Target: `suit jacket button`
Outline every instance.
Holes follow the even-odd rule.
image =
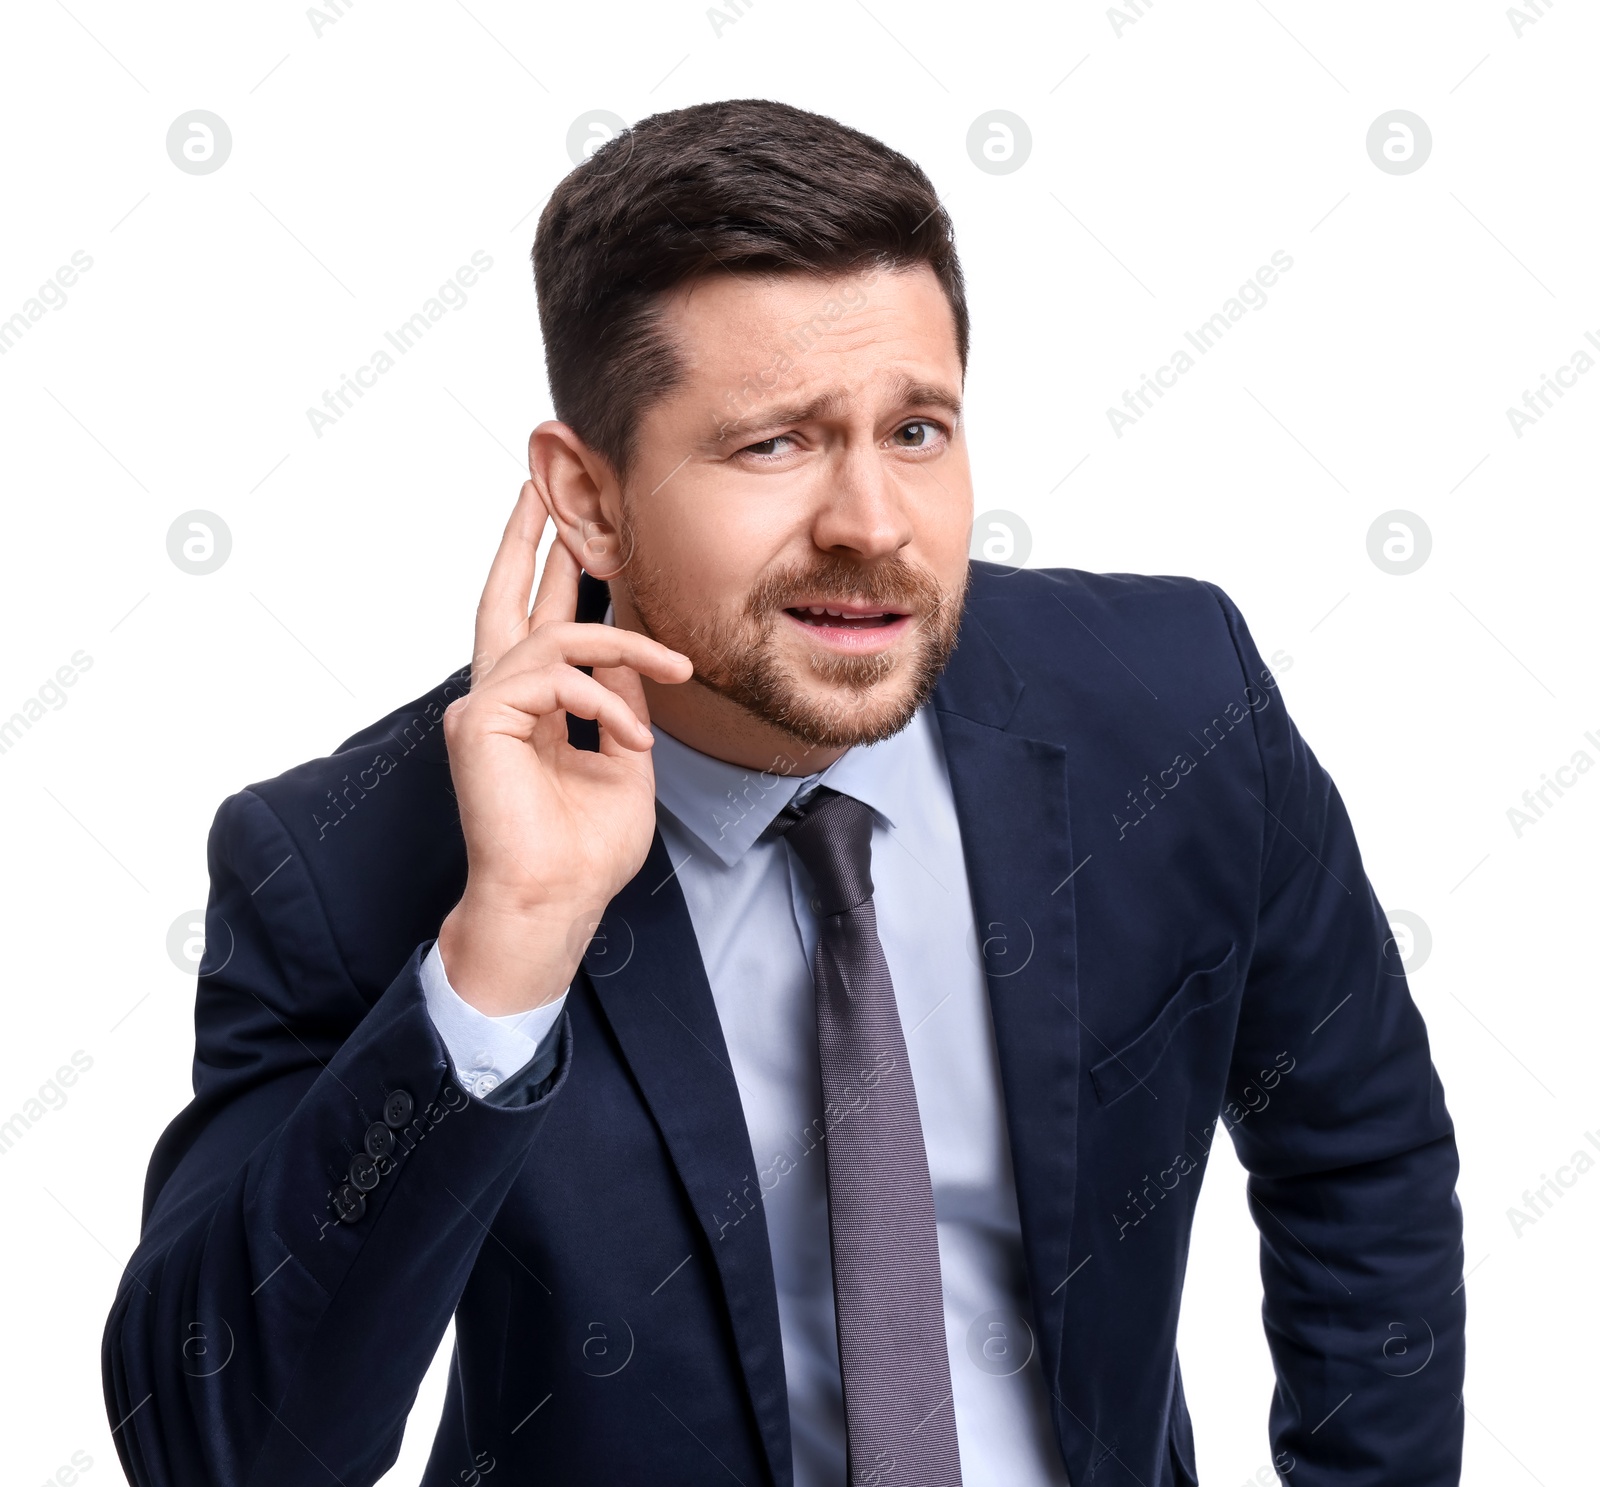
[[[389,1127],[380,1121],[369,1126],[364,1137],[364,1147],[367,1154],[375,1160],[391,1156],[395,1148],[395,1139]]]
[[[334,1207],[339,1220],[346,1224],[355,1224],[365,1215],[366,1203],[365,1196],[348,1183],[344,1183],[334,1192]]]
[[[373,1158],[363,1151],[356,1153],[352,1158],[348,1169],[349,1185],[361,1193],[370,1192],[379,1185],[379,1171]]]
[[[396,1089],[387,1095],[383,1109],[383,1120],[392,1129],[400,1129],[410,1121],[414,1110],[414,1101],[410,1093],[403,1089]]]

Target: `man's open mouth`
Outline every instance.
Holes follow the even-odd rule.
[[[788,608],[785,612],[801,623],[819,628],[874,629],[889,626],[905,617],[903,612],[855,606],[806,605]]]

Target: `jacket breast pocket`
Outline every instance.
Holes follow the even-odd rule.
[[[1227,1000],[1234,988],[1237,946],[1230,943],[1227,953],[1215,965],[1188,974],[1148,1026],[1128,1044],[1092,1066],[1089,1074],[1101,1105],[1111,1105],[1135,1089],[1145,1085],[1174,1041],[1181,1036],[1193,1018]]]

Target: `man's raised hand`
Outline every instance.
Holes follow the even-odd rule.
[[[527,1010],[558,997],[569,983],[590,934],[610,899],[642,866],[655,830],[652,742],[640,672],[663,684],[689,680],[690,660],[642,634],[575,620],[580,567],[559,537],[550,548],[530,614],[528,603],[547,511],[532,480],[524,485],[500,543],[478,607],[470,692],[445,710],[443,724],[468,857],[467,889],[440,929],[439,947],[451,985],[462,998],[491,1016]],[[599,723],[599,752],[573,748],[566,735],[568,712]]]

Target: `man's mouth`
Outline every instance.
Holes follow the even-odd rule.
[[[869,629],[886,627],[905,617],[902,613],[889,610],[850,606],[809,605],[788,608],[785,612],[804,625],[822,628]]]
[[[865,604],[822,601],[786,607],[783,612],[790,621],[805,632],[805,638],[812,647],[841,654],[869,655],[884,651],[895,645],[911,626],[912,616],[906,612]]]

